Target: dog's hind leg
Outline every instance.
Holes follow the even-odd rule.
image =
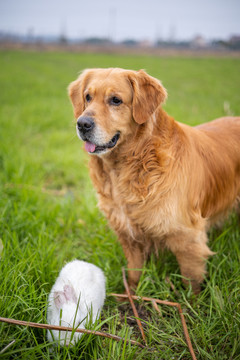
[[[204,279],[204,275],[206,274],[206,261],[208,257],[214,254],[207,246],[207,236],[205,231],[193,230],[189,230],[191,231],[182,232],[168,238],[167,242],[167,246],[175,255],[179,264],[181,273],[183,277],[183,281],[186,285],[190,281],[193,290],[196,294],[200,292],[200,287],[201,283]]]

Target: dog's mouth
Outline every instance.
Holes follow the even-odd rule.
[[[120,137],[120,133],[118,131],[111,140],[107,143],[103,145],[98,145],[93,143],[89,141],[85,141],[85,150],[90,153],[93,154],[98,154],[104,152],[106,152],[107,149],[111,149],[111,148],[115,147]]]

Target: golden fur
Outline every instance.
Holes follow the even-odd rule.
[[[141,268],[150,251],[165,247],[171,250],[176,255],[184,281],[189,278],[196,293],[204,277],[206,259],[213,254],[207,246],[207,229],[226,214],[235,205],[240,194],[240,117],[226,117],[194,127],[178,123],[160,107],[168,95],[161,82],[142,71],[137,71],[110,68],[85,70],[69,87],[69,94],[73,105],[75,117],[86,132],[86,137],[78,128],[78,135],[89,144],[87,148],[90,153],[90,175],[97,191],[100,208],[117,234],[128,262],[130,284],[134,287],[138,282]],[[93,130],[88,131],[90,125],[83,123],[86,118],[90,119]],[[112,148],[105,146],[116,142],[115,133],[119,139]],[[115,104],[116,98],[121,100],[120,104]]]

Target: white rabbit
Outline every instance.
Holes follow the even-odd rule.
[[[47,317],[48,324],[57,325],[84,329],[86,322],[94,322],[98,317],[103,306],[106,294],[105,287],[105,277],[101,269],[94,265],[93,264],[78,260],[74,260],[64,266],[60,272],[59,276],[53,286],[49,295]],[[72,335],[71,331],[63,331],[51,330],[52,334],[48,329],[47,334],[48,341],[56,340],[60,340],[60,346],[69,345],[78,341],[82,334],[77,332]]]

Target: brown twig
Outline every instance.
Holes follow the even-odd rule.
[[[135,300],[139,300],[140,299],[144,301],[151,302],[156,304],[156,303],[170,306],[175,307],[178,309],[183,328],[184,335],[190,352],[193,360],[197,360],[192,345],[188,331],[184,315],[182,311],[181,305],[178,303],[161,300],[156,299],[147,297],[141,297],[133,295],[131,295],[131,298]],[[115,297],[124,298],[128,298],[128,295],[123,294],[119,294],[111,293],[110,295]]]
[[[185,337],[187,343],[189,348],[189,350],[193,359],[193,360],[197,360],[192,346],[190,338],[187,327],[184,315],[182,311],[181,305],[179,303],[178,305],[178,309],[180,316],[182,324]]]
[[[158,306],[157,305],[155,300],[152,300],[152,304],[156,311],[160,313],[161,315],[161,312]]]
[[[74,331],[86,334],[92,334],[103,337],[110,338],[117,341],[123,341],[127,343],[131,343],[132,345],[136,345],[142,348],[145,348],[145,346],[138,342],[133,340],[128,340],[119,336],[97,331],[93,331],[85,329],[78,329],[80,328],[75,329],[68,327],[58,326],[46,324],[30,322],[12,319],[0,317],[0,322],[3,322],[16,325],[27,326],[35,328],[64,331]]]
[[[127,293],[127,296],[129,300],[133,310],[134,315],[136,318],[137,323],[139,327],[142,337],[146,345],[147,345],[146,338],[138,313],[134,303],[132,299],[132,295],[131,295],[129,287],[127,282],[126,277],[125,269],[123,268],[122,267],[123,280],[124,286]]]
[[[132,299],[137,300],[141,300],[149,302],[155,301],[155,302],[163,305],[167,305],[175,307],[176,307],[180,304],[174,302],[170,302],[165,300],[161,300],[152,298],[139,296],[133,295],[131,295]],[[127,298],[129,297],[125,294],[121,294],[111,293],[108,295],[111,296],[122,298]]]

